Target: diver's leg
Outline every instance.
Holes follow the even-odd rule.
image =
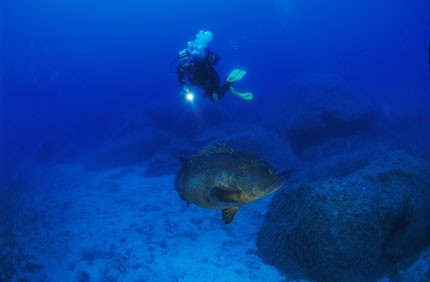
[[[219,101],[221,97],[220,96],[218,92],[218,91],[220,87],[220,80],[218,75],[214,69],[212,67],[209,72],[209,78],[206,84],[205,91],[205,95],[210,97],[211,101],[216,103],[217,102]]]
[[[223,97],[233,83],[228,81],[227,81],[222,85],[220,85],[220,80],[219,76],[215,70],[213,69],[212,68],[211,75],[211,86],[212,84],[213,93],[211,97],[212,101],[217,102]]]
[[[204,96],[206,96],[210,98],[212,102],[216,102],[215,103],[219,101],[218,96],[218,95],[214,89],[212,88],[204,88]]]
[[[212,102],[216,103],[219,102],[220,99],[217,92],[213,92],[211,96],[211,98]]]
[[[209,98],[210,98],[212,102],[217,103],[220,99],[219,95],[215,89],[211,89],[204,93],[208,93],[204,95],[209,96]]]
[[[218,100],[220,100],[222,98],[232,85],[234,83],[226,81],[223,85],[218,88],[217,92],[218,96]]]

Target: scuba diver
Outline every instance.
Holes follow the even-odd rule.
[[[218,62],[220,60],[218,55],[210,50],[206,46],[212,39],[212,33],[208,31],[200,31],[196,36],[196,40],[188,42],[188,48],[179,52],[178,59],[179,60],[177,70],[179,84],[183,87],[183,94],[192,95],[188,88],[186,85],[186,77],[191,85],[198,86],[203,89],[204,95],[209,97],[214,102],[220,101],[227,91],[229,91],[242,98],[248,100],[252,100],[252,93],[240,93],[232,87],[233,83],[242,79],[246,72],[242,70],[236,69],[231,72],[225,82],[221,85],[219,76],[214,67]],[[187,99],[192,99],[192,96],[191,97]]]

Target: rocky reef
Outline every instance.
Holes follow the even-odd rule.
[[[312,279],[318,281],[371,281],[388,272],[395,266],[422,251],[430,242],[430,173],[429,163],[400,151],[393,151],[356,172],[347,176],[309,183],[301,183],[292,188],[286,188],[278,192],[273,199],[258,237],[258,249],[261,256],[266,262],[275,266],[282,272],[291,277]]]

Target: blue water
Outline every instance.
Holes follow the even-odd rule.
[[[171,1],[29,0],[1,0],[0,8],[0,184],[2,215],[11,218],[16,207],[8,199],[29,195],[39,188],[35,183],[43,183],[51,176],[35,173],[42,167],[76,162],[87,171],[99,171],[126,166],[151,166],[146,175],[154,176],[173,175],[179,167],[178,157],[198,150],[211,143],[241,132],[240,125],[231,130],[222,131],[234,123],[258,127],[278,134],[283,141],[292,144],[292,154],[301,161],[319,160],[341,152],[327,150],[323,145],[343,137],[347,143],[381,148],[379,154],[396,148],[430,161],[430,96],[428,0],[344,1],[339,0],[199,1],[193,0]],[[214,36],[208,47],[219,55],[222,61],[215,67],[223,80],[234,67],[248,71],[245,78],[236,85],[240,91],[252,91],[255,99],[249,103],[229,93],[217,104],[201,96],[191,105],[181,98],[175,71],[177,54],[201,30],[210,30]],[[297,116],[307,116],[305,111],[313,108],[299,95],[301,87],[335,89],[357,94],[372,110],[372,124],[353,123],[353,130],[340,129],[333,123],[309,135],[293,135],[291,125]],[[244,149],[263,156],[286,175],[297,181],[310,176],[309,169],[277,159],[275,153],[254,149],[252,142],[271,143],[268,136],[254,131],[255,135],[248,140]],[[336,108],[337,100],[330,94],[316,99],[318,107]],[[318,171],[322,178],[331,176]],[[356,110],[353,104],[346,112]],[[291,177],[292,166],[296,169]]]

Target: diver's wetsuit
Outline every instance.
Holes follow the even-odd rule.
[[[178,79],[180,84],[183,85],[185,84],[185,76],[187,76],[189,81],[192,85],[196,85],[200,87],[204,90],[204,95],[209,96],[212,101],[215,102],[219,101],[229,89],[232,84],[231,82],[225,82],[221,87],[219,77],[213,66],[219,61],[219,57],[213,52],[206,48],[204,59],[197,56],[187,53],[188,59],[191,59],[192,63],[190,64],[184,64],[181,59],[178,65]]]

